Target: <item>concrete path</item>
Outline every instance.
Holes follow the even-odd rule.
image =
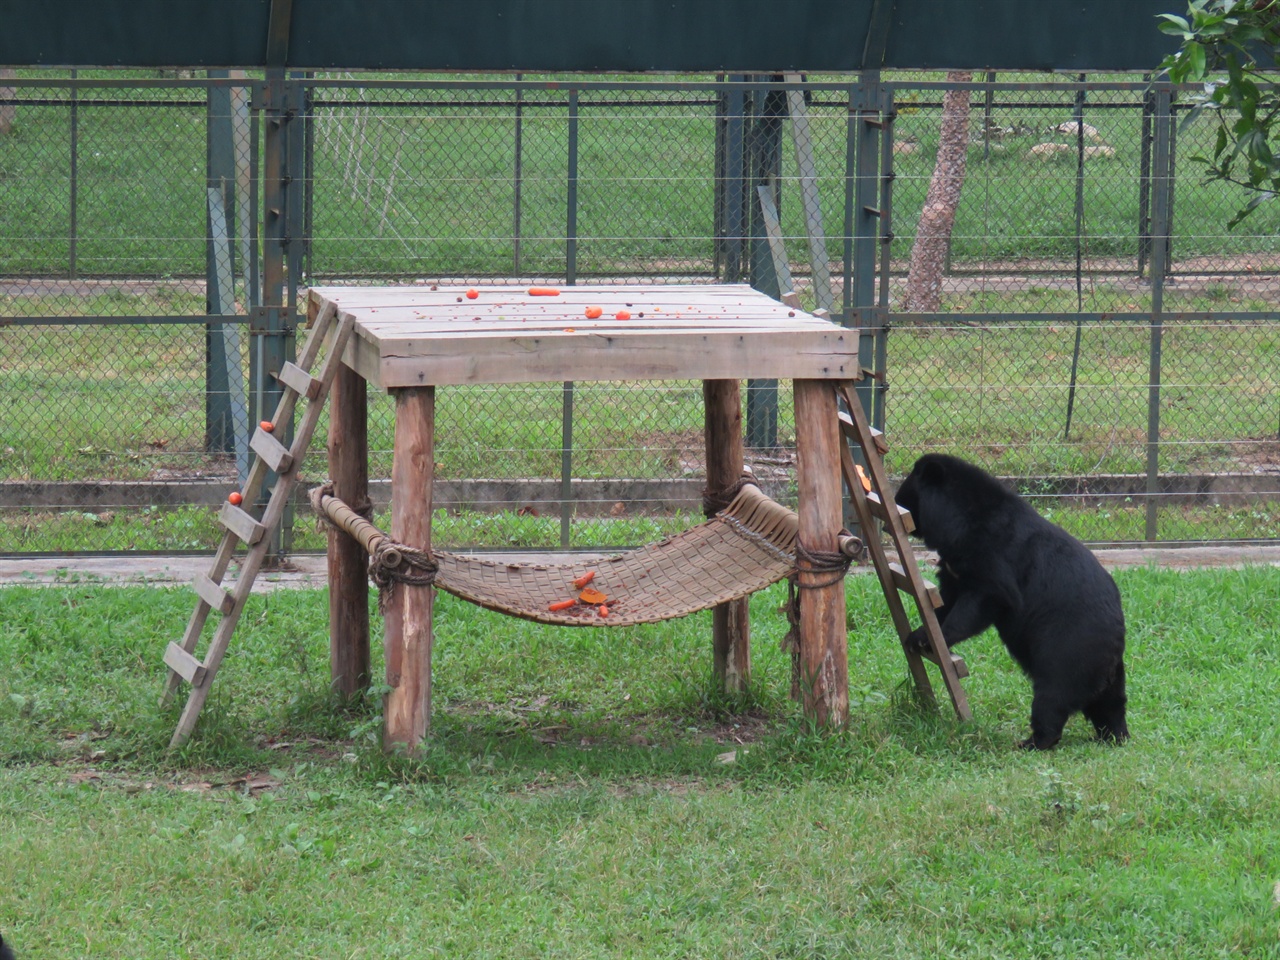
[[[0,585],[62,585],[77,582],[103,583],[119,585],[189,586],[197,572],[207,572],[211,560],[210,556],[132,556],[124,557],[0,558]],[[1099,549],[1095,551],[1105,566],[1116,568],[1150,565],[1178,569],[1256,565],[1280,566],[1280,545],[1256,546],[1128,548]],[[326,586],[326,557],[308,554],[291,557],[285,569],[261,572],[254,584],[255,593],[284,588],[320,588]],[[525,563],[564,562],[566,554],[490,553],[486,557]],[[574,555],[580,558],[602,556],[601,552]],[[857,567],[854,572],[870,572],[870,567]],[[234,568],[227,580],[234,579]]]

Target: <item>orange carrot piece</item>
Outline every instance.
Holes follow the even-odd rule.
[[[598,615],[603,618],[607,618],[609,615],[609,609],[607,605],[601,604],[598,609]]]
[[[577,601],[574,598],[550,603],[547,610],[554,612],[565,610],[575,605]]]
[[[572,582],[574,587],[581,589],[587,586],[594,578],[596,571],[592,570],[588,570],[582,575],[576,578]]]
[[[872,489],[872,483],[860,465],[855,464],[855,470],[858,477],[865,492],[871,493]]]
[[[530,287],[527,292],[529,296],[558,296],[560,293],[559,289],[546,287]]]

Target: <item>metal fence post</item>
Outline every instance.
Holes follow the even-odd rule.
[[[78,91],[73,83],[69,90],[70,104],[69,132],[70,142],[69,201],[69,228],[68,273],[69,279],[75,280],[78,274],[77,255],[78,229],[79,133],[79,124]],[[72,81],[76,79],[78,71],[73,69],[70,74]]]
[[[255,413],[254,419],[264,417],[274,410],[282,391],[275,377],[285,362],[293,360],[297,289],[301,271],[301,252],[305,213],[302,192],[305,173],[304,140],[299,123],[305,80],[287,79],[283,68],[270,68],[266,71],[262,163],[263,188],[262,307],[254,313],[250,350]],[[292,508],[286,512],[267,555],[276,560],[292,541]],[[280,441],[291,442],[291,433]],[[274,478],[263,485],[266,492]]]
[[[566,285],[576,285],[577,263],[577,216],[579,91],[576,87],[569,90],[567,138]],[[560,539],[561,549],[569,549],[571,538],[573,506],[572,491],[573,430],[574,383],[566,380],[562,388],[561,494]]]
[[[775,204],[781,209],[777,188],[781,171],[781,147],[782,123],[788,112],[786,92],[780,88],[760,86],[752,91],[753,120],[747,129],[746,154],[748,182],[745,197],[749,230],[750,283],[752,287],[775,299],[779,299],[781,292],[761,208],[757,198],[757,187],[767,186],[774,191]],[[747,382],[746,413],[746,446],[758,450],[771,450],[777,447],[778,385],[774,379],[752,379]]]
[[[861,75],[855,97],[850,101],[850,111],[854,121],[850,136],[856,136],[855,166],[853,172],[852,239],[850,316],[858,319],[860,364],[864,370],[877,371],[876,358],[884,332],[885,317],[879,315],[876,286],[881,229],[880,184],[881,135],[885,122],[879,71],[869,70]],[[876,395],[877,380],[865,377],[858,382],[856,391],[869,421],[878,426]],[[887,293],[888,276],[882,278]]]
[[[744,161],[746,96],[742,85],[746,79],[744,75],[730,75],[728,88],[718,97],[717,138],[716,219],[717,255],[725,282],[736,283],[743,280],[743,259],[747,188]]]
[[[522,191],[523,187],[523,88],[519,85],[524,75],[518,72],[515,76],[514,102],[513,183],[513,218],[512,269],[514,275],[519,276],[521,268]]]
[[[1169,230],[1169,207],[1171,182],[1170,151],[1173,122],[1171,107],[1171,89],[1167,86],[1157,88],[1154,121],[1154,143],[1152,161],[1151,290],[1151,314],[1148,401],[1148,424],[1146,450],[1146,489],[1145,540],[1152,541],[1158,540],[1160,416],[1163,289],[1167,266]]]

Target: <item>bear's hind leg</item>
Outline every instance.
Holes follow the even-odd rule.
[[[1060,740],[1065,725],[1074,708],[1063,700],[1059,692],[1051,688],[1034,685],[1034,689],[1031,713],[1032,736],[1017,745],[1023,749],[1048,750],[1054,748]]]
[[[1112,679],[1099,695],[1082,708],[1082,712],[1093,723],[1097,740],[1119,743],[1128,739],[1129,735],[1126,719],[1126,702],[1124,665],[1121,661]]]

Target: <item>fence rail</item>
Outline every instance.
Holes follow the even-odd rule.
[[[210,508],[244,471],[246,427],[274,404],[270,372],[293,353],[299,290],[309,283],[749,282],[773,296],[793,289],[804,304],[860,330],[868,378],[861,397],[891,439],[890,472],[901,475],[924,450],[955,451],[1010,479],[1057,521],[1092,542],[1254,541],[1280,539],[1280,259],[1280,212],[1266,205],[1232,232],[1224,227],[1243,199],[1225,185],[1202,182],[1191,156],[1207,150],[1208,128],[1180,127],[1180,91],[1139,78],[983,77],[964,83],[890,73],[831,78],[754,76],[620,80],[581,77],[229,76],[166,78],[40,71],[0,82],[0,553],[210,550],[218,537]],[[587,384],[464,388],[441,395],[437,543],[453,547],[593,547],[637,543],[685,526],[699,511],[703,470],[699,384]],[[945,92],[968,91],[966,165],[934,311],[903,310],[912,251],[936,159]],[[793,452],[788,390],[752,381],[744,405],[753,468],[777,497],[791,495]],[[392,407],[385,397],[371,409],[372,476],[388,475]],[[291,524],[280,549],[319,547],[310,523]],[[321,480],[324,457],[315,455],[306,471]]]

